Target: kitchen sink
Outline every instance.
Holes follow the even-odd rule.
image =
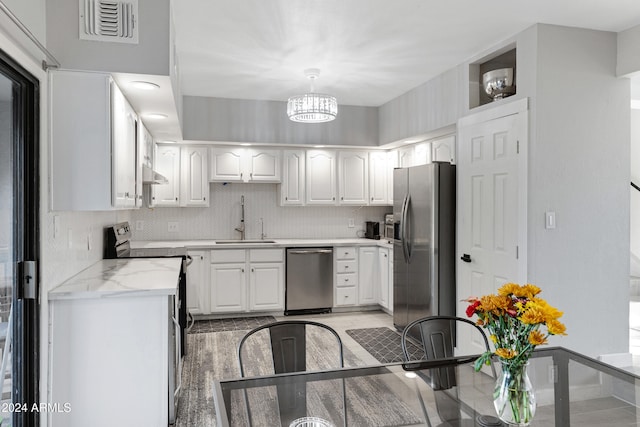
[[[259,244],[263,243],[267,244],[272,243],[277,243],[273,240],[216,240],[215,243],[218,244]]]

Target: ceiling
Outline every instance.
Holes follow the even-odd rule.
[[[640,24],[640,2],[636,0],[516,0],[509,1],[483,0],[429,1],[425,0],[192,0],[172,2],[183,95],[286,101],[289,96],[309,91],[309,83],[303,71],[309,67],[322,70],[315,89],[336,96],[340,105],[379,106],[467,60],[536,23],[545,23],[618,32]]]

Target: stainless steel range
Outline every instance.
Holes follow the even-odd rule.
[[[187,352],[185,330],[187,326],[186,293],[186,270],[192,259],[187,255],[185,248],[166,248],[132,249],[130,244],[131,230],[128,222],[122,222],[106,228],[105,233],[105,248],[104,259],[123,258],[152,258],[175,257],[182,258],[181,269],[179,276],[178,291],[174,304],[170,307],[169,330],[171,331],[169,339],[169,391],[168,395],[169,403],[169,424],[174,424],[176,419],[178,400],[181,384],[181,376],[183,357]]]

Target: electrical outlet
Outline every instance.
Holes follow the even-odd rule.
[[[179,223],[176,221],[172,221],[168,222],[168,232],[179,232]]]
[[[135,227],[136,231],[140,231],[144,230],[144,221],[142,220],[136,220],[135,225]]]
[[[353,228],[355,227],[355,223],[353,218],[349,218],[348,221],[348,226],[349,228]]]

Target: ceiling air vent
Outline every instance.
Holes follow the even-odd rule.
[[[87,40],[138,44],[138,27],[137,23],[138,5],[138,0],[115,1],[111,0],[79,0],[79,10],[80,14],[79,31],[80,39]]]

